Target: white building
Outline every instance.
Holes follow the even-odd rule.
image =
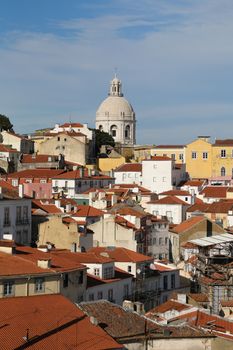
[[[148,189],[153,192],[159,193],[173,189],[172,175],[173,163],[172,159],[168,157],[162,156],[157,156],[155,157],[151,157],[150,159],[146,159],[142,161],[142,186]]]
[[[141,184],[141,180],[142,166],[140,163],[125,163],[114,170],[115,184],[135,184],[139,185]]]
[[[156,216],[166,216],[169,222],[175,224],[179,224],[183,221],[185,220],[186,215],[186,211],[187,209],[190,205],[175,196],[168,196],[158,200],[152,200],[148,202],[147,201],[146,207],[147,205],[147,210],[152,214]]]
[[[53,193],[63,193],[69,198],[77,198],[79,193],[82,193],[86,191],[91,188],[103,188],[108,186],[114,183],[114,178],[110,177],[106,175],[91,175],[85,174],[84,169],[81,169],[64,173],[63,174],[53,177],[52,181],[52,185]]]
[[[110,133],[116,142],[122,145],[126,145],[131,146],[136,143],[136,124],[135,113],[131,105],[123,96],[121,85],[121,81],[116,77],[110,82],[110,86],[109,95],[100,105],[96,113],[96,129],[97,129]]]
[[[8,239],[16,241],[16,243],[28,245],[31,243],[31,200],[26,198],[19,198],[16,194],[9,190],[5,193],[5,188],[0,188],[1,191],[0,196],[0,239]]]
[[[56,123],[54,129],[51,129],[50,132],[51,134],[54,133],[56,134],[62,132],[76,133],[80,133],[85,134],[88,140],[92,140],[92,135],[93,131],[88,128],[87,124],[75,123],[71,123],[65,123],[61,125]]]

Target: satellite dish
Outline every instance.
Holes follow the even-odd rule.
[[[136,271],[138,275],[139,274],[141,273],[141,269],[138,268]]]
[[[149,267],[150,267],[151,270],[156,270],[156,268],[154,264],[152,262]]]

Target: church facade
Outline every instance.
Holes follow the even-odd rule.
[[[122,91],[122,85],[120,81],[115,74],[114,79],[110,83],[109,96],[102,102],[97,110],[96,115],[96,129],[103,130],[101,131],[108,132],[114,138],[115,142],[123,146],[133,147],[136,143],[136,122],[135,113],[131,105],[124,97]]]

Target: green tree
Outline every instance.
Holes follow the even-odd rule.
[[[102,145],[108,145],[113,147],[115,146],[115,142],[113,138],[109,133],[102,131],[101,131],[97,129],[93,129],[94,134],[95,146],[95,150],[96,154],[98,154]]]
[[[3,130],[9,131],[13,131],[13,125],[10,121],[8,117],[6,115],[0,114],[0,129]]]

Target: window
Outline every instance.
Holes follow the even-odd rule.
[[[21,231],[16,231],[16,243],[21,243]]]
[[[165,244],[167,245],[169,241],[168,242],[168,237],[166,237],[165,240]]]
[[[95,268],[94,271],[94,275],[96,276],[100,276],[100,269],[99,268]]]
[[[116,137],[117,127],[116,125],[112,125],[110,128],[110,132],[111,136]]]
[[[35,292],[38,293],[44,292],[44,278],[35,278]]]
[[[161,236],[159,239],[159,245],[162,245],[163,241]]]
[[[203,152],[202,157],[204,159],[208,159],[208,152]]]
[[[171,154],[171,156],[172,160],[176,160],[176,155],[175,154]]]
[[[191,156],[193,160],[194,159],[197,159],[197,152],[193,151]]]
[[[102,291],[98,291],[97,296],[97,298],[98,300],[103,299],[103,292]]]
[[[185,201],[188,201],[188,197],[185,197]]]
[[[126,139],[130,138],[130,127],[128,124],[125,129],[125,138],[128,138]]]
[[[108,301],[113,301],[113,289],[109,289],[108,292]]]
[[[153,245],[156,245],[156,238],[153,238]]]
[[[22,241],[23,244],[27,244],[28,240],[28,230],[23,230],[22,237],[23,243]]]
[[[166,290],[168,289],[168,277],[167,276],[163,276],[163,289]]]
[[[45,184],[46,183],[46,179],[41,179],[40,182],[41,184]]]
[[[175,274],[171,274],[171,289],[174,289],[175,287]]]
[[[28,206],[24,206],[23,209],[23,223],[26,224],[29,222],[28,215]]]
[[[220,157],[222,158],[226,158],[226,150],[224,149],[222,149],[220,153]]]
[[[16,209],[16,224],[21,224],[21,208],[22,210],[21,206],[17,206]]]
[[[69,283],[68,274],[69,273],[65,273],[63,276],[63,288],[67,288]]]
[[[103,278],[106,279],[114,277],[113,276],[113,267],[109,267],[104,269],[104,274]]]
[[[127,269],[127,270],[130,274],[132,271],[132,267],[129,265]]]
[[[60,141],[60,137],[57,137],[57,141]]]
[[[14,281],[6,281],[5,283],[4,281],[3,288],[3,294],[5,297],[9,296],[13,296],[14,294]]]
[[[4,210],[4,226],[10,226],[10,209],[9,207],[5,207]]]
[[[221,176],[225,176],[226,174],[226,172],[225,167],[222,167],[221,170]]]
[[[80,271],[78,282],[79,284],[83,284],[83,282],[84,278],[82,277],[84,277],[83,272],[84,271]]]
[[[124,288],[123,295],[124,298],[127,298],[129,295],[129,285],[127,284],[125,284],[123,288]]]
[[[183,160],[183,154],[179,154],[179,159],[182,160]]]
[[[92,294],[89,294],[89,301],[94,301],[94,293],[90,293]]]

